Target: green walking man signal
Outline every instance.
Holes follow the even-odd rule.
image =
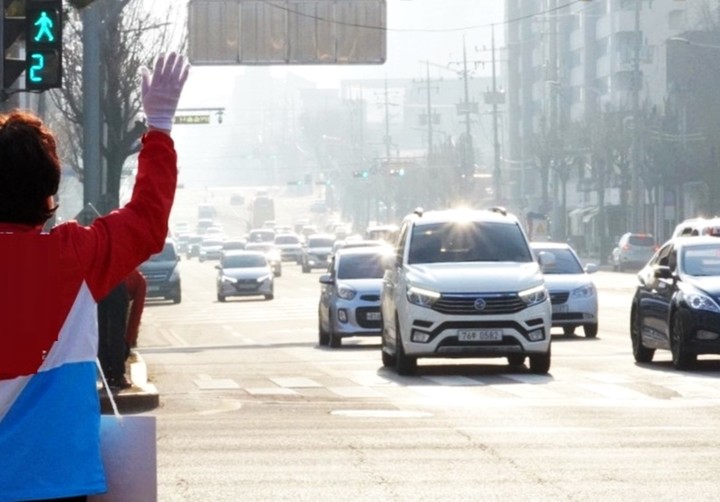
[[[25,87],[29,90],[43,90],[61,87],[62,81],[62,0],[28,0],[26,4],[26,11],[25,22],[26,30]]]

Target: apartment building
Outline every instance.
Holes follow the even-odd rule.
[[[540,181],[537,166],[538,148],[542,146],[543,138],[567,135],[572,129],[588,123],[600,113],[613,112],[624,115],[623,126],[631,135],[633,110],[637,107],[662,113],[668,95],[667,42],[691,29],[703,0],[592,0],[569,2],[562,0],[506,0],[506,36],[508,55],[507,92],[508,116],[506,164],[521,170],[525,181],[522,193],[516,194],[531,210],[553,212],[555,219],[564,219],[565,236],[582,233],[598,213],[599,186],[582,179],[591,170],[582,165],[570,172],[571,180],[565,184],[565,193],[559,196],[557,192],[559,183],[550,178],[552,201],[564,200],[564,214],[558,214],[558,203],[551,208],[540,207]],[[627,215],[613,215],[624,194],[606,178],[602,200],[609,216],[606,226],[612,232],[627,224]],[[567,153],[568,146],[559,139],[553,144]],[[640,78],[640,85],[635,87],[636,73]]]

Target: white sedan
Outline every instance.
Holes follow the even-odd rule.
[[[229,251],[222,255],[220,263],[215,267],[218,271],[217,282],[217,301],[224,302],[228,296],[262,296],[271,301],[274,297],[274,276],[265,254],[259,251]]]
[[[565,243],[541,242],[532,242],[531,247],[537,259],[542,253],[547,256],[542,269],[545,279],[546,286],[550,294],[552,309],[552,327],[562,327],[565,335],[572,335],[578,326],[582,326],[586,338],[593,338],[597,336],[598,330],[598,297],[596,288],[589,274],[597,272],[597,264],[589,263],[584,267],[573,248]]]

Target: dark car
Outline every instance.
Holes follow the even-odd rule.
[[[670,350],[675,369],[688,369],[693,366],[699,354],[720,354],[720,240],[715,237],[675,237],[667,242],[638,274],[639,284],[632,302],[630,329],[634,357],[637,362],[646,363],[652,361],[656,349]]]
[[[153,255],[145,262],[140,266],[140,270],[147,282],[147,291],[146,298],[162,298],[171,300],[177,304],[181,302],[181,282],[179,266],[180,257],[177,252],[173,239],[167,239],[161,252]]]

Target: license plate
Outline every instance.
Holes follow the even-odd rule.
[[[564,304],[559,304],[561,305],[552,305],[552,312],[555,313],[564,313],[568,312],[568,305]]]
[[[458,330],[457,332],[459,341],[464,342],[471,342],[498,341],[502,341],[503,332],[499,329],[482,329],[478,330]]]
[[[160,289],[159,286],[148,286],[147,290],[149,291],[147,292],[154,292],[159,290]]]
[[[252,284],[238,284],[234,287],[239,290],[249,290],[256,289],[256,285]]]
[[[379,312],[368,312],[366,315],[366,319],[369,321],[380,321],[381,319],[381,313]]]

